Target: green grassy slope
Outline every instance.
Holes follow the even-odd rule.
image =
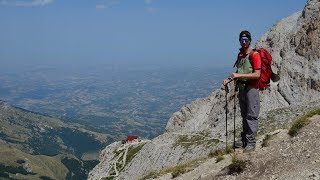
[[[0,178],[27,179],[85,179],[88,172],[97,164],[97,160],[91,157],[89,162],[80,158],[86,157],[90,154],[97,154],[106,144],[108,140],[108,135],[91,131],[80,125],[68,122],[67,123],[60,119],[39,114],[15,107],[11,106],[4,102],[0,101]]]

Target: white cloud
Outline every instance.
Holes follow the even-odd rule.
[[[152,4],[152,1],[154,0],[144,0],[145,2],[145,4]]]
[[[16,1],[15,5],[17,6],[26,7],[41,6],[47,5],[51,3],[53,3],[54,0],[33,0],[29,1],[26,0],[22,1]]]
[[[118,4],[120,4],[120,0],[104,0],[104,1],[96,5],[96,9],[103,9],[110,8]]]
[[[0,3],[0,5],[10,6],[27,7],[42,6],[47,5],[53,3],[54,0],[1,0]]]
[[[145,6],[146,4],[146,9],[148,13],[154,13],[158,10],[157,9],[153,7],[154,0],[144,0]]]

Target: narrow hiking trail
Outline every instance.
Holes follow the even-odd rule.
[[[116,156],[114,161],[112,162],[113,166],[113,168],[114,174],[111,174],[110,177],[118,177],[119,175],[118,165],[121,165],[120,169],[123,169],[125,167],[128,153],[129,148],[137,145],[145,143],[150,142],[150,140],[138,140],[140,141],[128,142],[119,147],[116,151],[116,152],[120,152],[120,154]],[[111,168],[110,172],[112,170]]]

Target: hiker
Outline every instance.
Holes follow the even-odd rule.
[[[239,35],[239,41],[241,46],[240,51],[238,54],[237,60],[234,66],[237,68],[237,71],[231,74],[231,76],[223,81],[223,85],[225,86],[232,81],[235,80],[235,92],[238,88],[239,92],[238,97],[241,111],[242,121],[242,126],[241,141],[237,141],[235,144],[235,148],[244,148],[244,152],[250,152],[255,150],[256,140],[256,136],[258,129],[258,119],[260,108],[260,102],[259,91],[258,87],[261,70],[261,59],[260,54],[252,50],[251,43],[251,35],[249,31],[241,31]]]

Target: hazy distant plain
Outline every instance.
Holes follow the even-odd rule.
[[[215,89],[220,87],[222,79],[229,74],[230,69],[224,68],[196,67],[168,67],[146,66],[104,65],[95,66],[66,68],[50,67],[41,66],[25,69],[18,72],[1,72],[0,81],[0,98],[16,106],[44,114],[61,117],[66,120],[81,123],[93,130],[106,133],[118,139],[126,135],[133,134],[148,138],[152,138],[163,132],[166,124],[172,113],[176,112],[185,104],[189,103],[197,98],[206,97]]]

